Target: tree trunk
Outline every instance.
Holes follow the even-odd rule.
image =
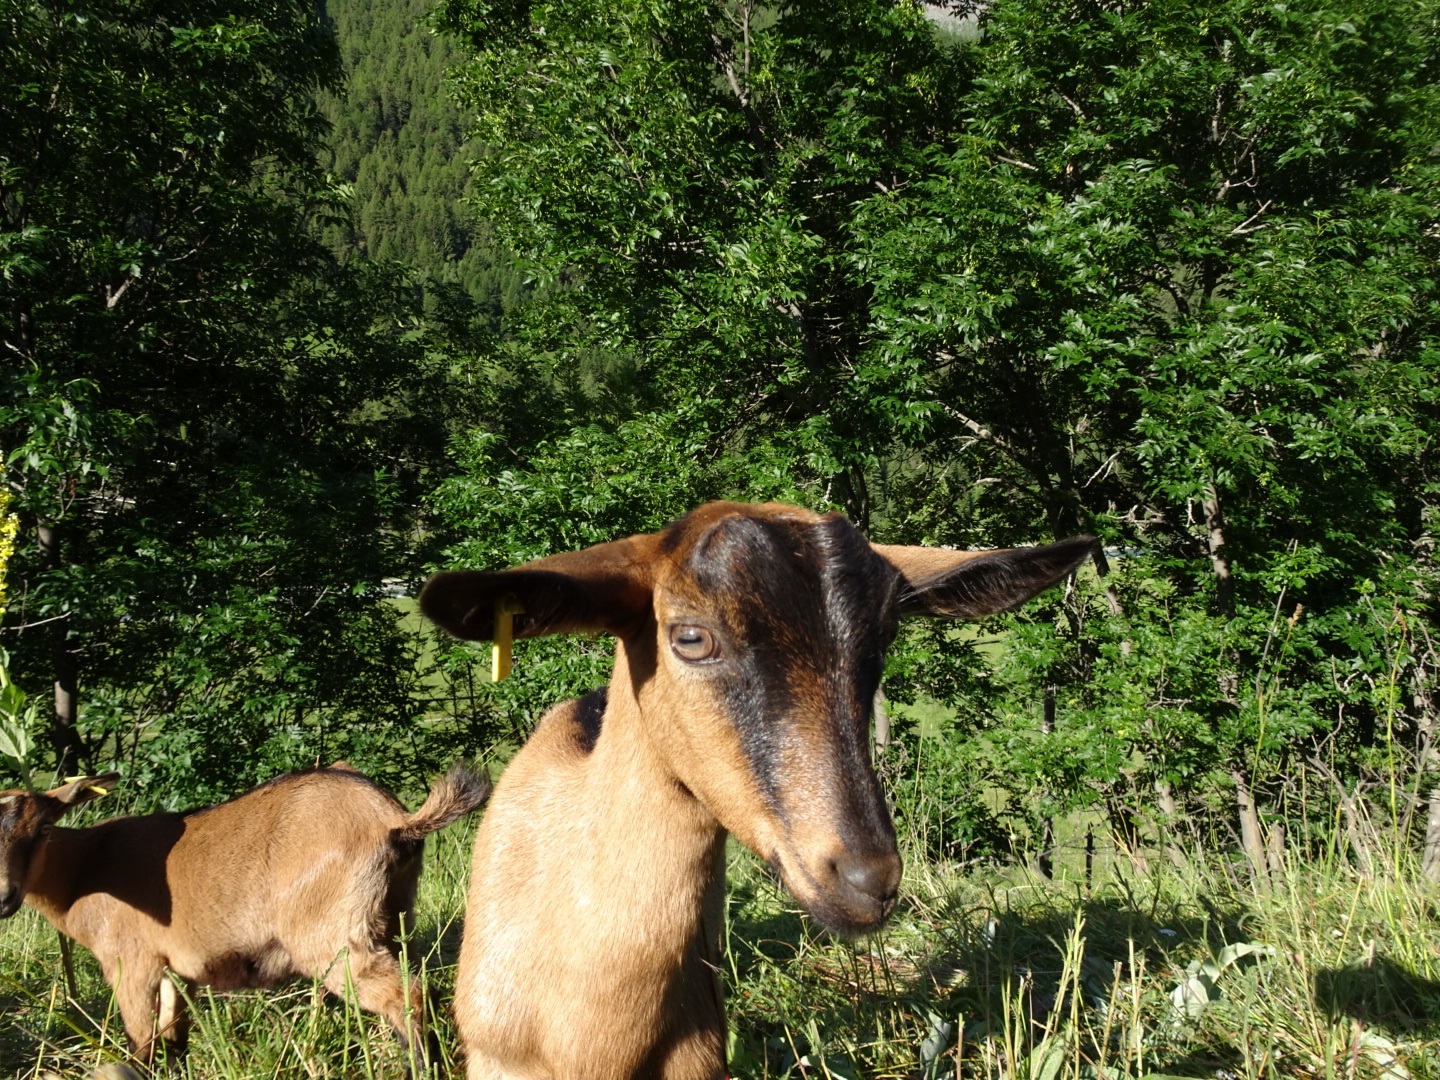
[[[1432,789],[1428,801],[1427,823],[1422,860],[1422,873],[1431,880],[1440,880],[1440,785]]]
[[[1094,833],[1093,827],[1087,827],[1085,847],[1085,867],[1084,876],[1086,895],[1091,893],[1094,857],[1095,852]]]
[[[54,703],[51,728],[52,744],[56,757],[57,779],[69,774],[71,769],[89,765],[89,753],[76,728],[78,713],[77,665],[75,652],[70,643],[70,620],[68,614],[53,624],[51,649],[54,678]],[[62,566],[61,538],[58,526],[41,523],[37,528],[39,546],[48,568],[54,570]]]
[[[1260,824],[1252,793],[1247,778],[1242,770],[1237,768],[1230,773],[1236,786],[1236,797],[1240,825],[1242,848],[1249,864],[1253,881],[1258,885],[1265,881],[1267,864],[1265,850],[1261,837]]]
[[[847,518],[863,533],[869,534],[871,505],[867,482],[862,468],[856,467],[837,474],[832,481],[832,488],[838,488]]]
[[[1374,878],[1374,866],[1370,854],[1371,849],[1364,834],[1369,831],[1364,829],[1355,803],[1355,798],[1342,791],[1340,795],[1340,805],[1345,822],[1346,832],[1357,866],[1361,873],[1368,878]]]
[[[1414,676],[1415,698],[1420,718],[1418,746],[1415,767],[1417,773],[1415,790],[1422,790],[1427,782],[1426,774],[1430,769],[1435,758],[1436,702],[1433,693],[1437,669],[1440,665],[1440,655],[1430,634],[1421,622],[1420,631],[1426,645]],[[1431,880],[1440,880],[1440,784],[1431,788],[1427,808],[1426,828],[1421,867],[1422,874]]]
[[[1214,574],[1217,580],[1217,600],[1221,613],[1228,618],[1234,616],[1233,579],[1228,555],[1224,550],[1226,543],[1224,532],[1224,520],[1218,492],[1212,480],[1208,485],[1202,504],[1208,532],[1208,548]]]
[[[1052,852],[1054,844],[1054,819],[1047,814],[1040,819],[1040,832],[1036,862],[1036,869],[1039,875],[1047,879],[1053,878],[1053,865]],[[1054,731],[1056,712],[1056,686],[1050,685],[1045,688],[1042,718],[1042,735],[1047,736]]]
[[[874,748],[877,756],[884,753],[889,747],[891,740],[890,717],[886,706],[887,701],[882,687],[877,687],[873,702],[874,730]]]
[[[1212,478],[1207,485],[1202,507],[1206,520],[1208,549],[1217,585],[1217,604],[1220,614],[1228,620],[1234,618],[1235,612],[1232,571],[1228,554],[1225,550],[1224,519],[1217,489]],[[1226,652],[1230,661],[1230,670],[1220,670],[1217,681],[1223,697],[1232,706],[1239,706],[1239,658],[1233,649]]]
[[[1109,578],[1109,563],[1102,543],[1097,540],[1093,557],[1096,573],[1103,587],[1108,609],[1111,616],[1117,618],[1123,616],[1123,607],[1118,592]],[[1132,642],[1127,638],[1121,641],[1120,647],[1122,656],[1128,657],[1132,650]]]
[[[1167,857],[1176,868],[1182,870],[1186,869],[1186,861],[1179,844],[1175,842],[1174,832],[1179,823],[1180,813],[1170,782],[1157,778],[1155,785],[1158,806],[1162,815],[1161,827],[1163,831]]]
[[[1273,877],[1278,878],[1282,876],[1284,872],[1285,840],[1285,828],[1282,821],[1276,820],[1271,822],[1268,832],[1266,854],[1268,870]]]

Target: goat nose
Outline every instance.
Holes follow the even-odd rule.
[[[21,896],[18,889],[10,889],[0,894],[0,918],[7,918],[14,914],[19,909],[21,902]]]
[[[901,873],[901,862],[896,852],[847,853],[836,858],[834,865],[838,876],[853,889],[884,904],[891,902],[896,896]]]

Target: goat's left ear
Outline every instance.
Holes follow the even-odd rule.
[[[108,794],[113,790],[120,780],[119,773],[112,772],[95,776],[82,776],[45,793],[47,797],[60,803],[64,810],[69,810],[84,803]]]
[[[1009,610],[1069,576],[1092,555],[1097,541],[1092,537],[1082,536],[1039,547],[976,552],[954,551],[922,547],[873,545],[875,550],[900,572],[905,581],[898,598],[900,615],[926,615],[963,619],[978,618]]]
[[[651,609],[655,537],[643,534],[577,551],[559,554],[499,572],[445,571],[433,575],[420,594],[421,613],[455,636],[470,640],[491,640],[494,634],[496,604],[514,604],[513,634],[516,639],[559,633],[612,633],[620,637],[636,626]]]

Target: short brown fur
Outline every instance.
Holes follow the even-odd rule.
[[[294,977],[314,978],[339,995],[352,985],[361,1007],[385,1016],[416,1056],[424,1045],[423,1004],[417,982],[404,989],[398,953],[400,922],[412,909],[422,862],[423,837],[476,808],[488,795],[489,783],[459,764],[437,781],[420,811],[410,815],[393,796],[343,762],[333,768],[284,775],[223,804],[193,812],[115,818],[87,828],[63,828],[54,824],[67,810],[113,788],[118,776],[86,777],[46,793],[0,792],[0,841],[0,915],[11,915],[23,899],[63,933],[93,950],[115,995],[131,1047],[142,1060],[152,1060],[159,1040],[182,1052],[188,1029],[183,1000],[165,974],[167,970],[189,983],[224,990],[272,987]]]
[[[515,621],[516,636],[599,629],[617,635],[615,669],[604,700],[594,697],[555,706],[506,769],[477,837],[457,984],[456,1014],[472,1080],[591,1080],[656,1077],[672,1080],[718,1080],[725,1075],[725,1021],[719,974],[726,831],[767,859],[817,921],[845,933],[878,928],[894,905],[901,870],[891,822],[869,759],[868,712],[897,616],[925,612],[934,587],[939,614],[1008,608],[1072,572],[1091,550],[1087,539],[1044,548],[982,554],[871,546],[842,518],[775,504],[713,503],[664,530],[545,559],[502,573],[449,572],[434,577],[421,597],[422,611],[459,637],[488,638],[495,604],[511,596],[526,609]],[[715,656],[696,663],[680,650],[698,627],[720,645]],[[988,567],[969,588],[961,564]]]

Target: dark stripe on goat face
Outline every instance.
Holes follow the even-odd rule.
[[[701,596],[723,621],[729,661],[716,669],[717,688],[759,785],[771,807],[784,821],[786,803],[828,792],[841,794],[842,812],[834,828],[844,843],[870,847],[894,836],[868,759],[868,720],[886,649],[894,632],[897,574],[844,518],[758,517],[734,516],[715,523],[698,540],[688,562]],[[781,787],[794,784],[789,800]]]
[[[834,727],[834,744],[844,785],[841,789],[847,811],[840,819],[837,831],[846,846],[856,851],[894,846],[893,825],[870,760],[869,723],[883,672],[885,654],[897,631],[897,597],[903,581],[848,521],[836,515],[815,526],[814,533],[821,552],[820,564],[833,663],[828,667],[828,695]]]

